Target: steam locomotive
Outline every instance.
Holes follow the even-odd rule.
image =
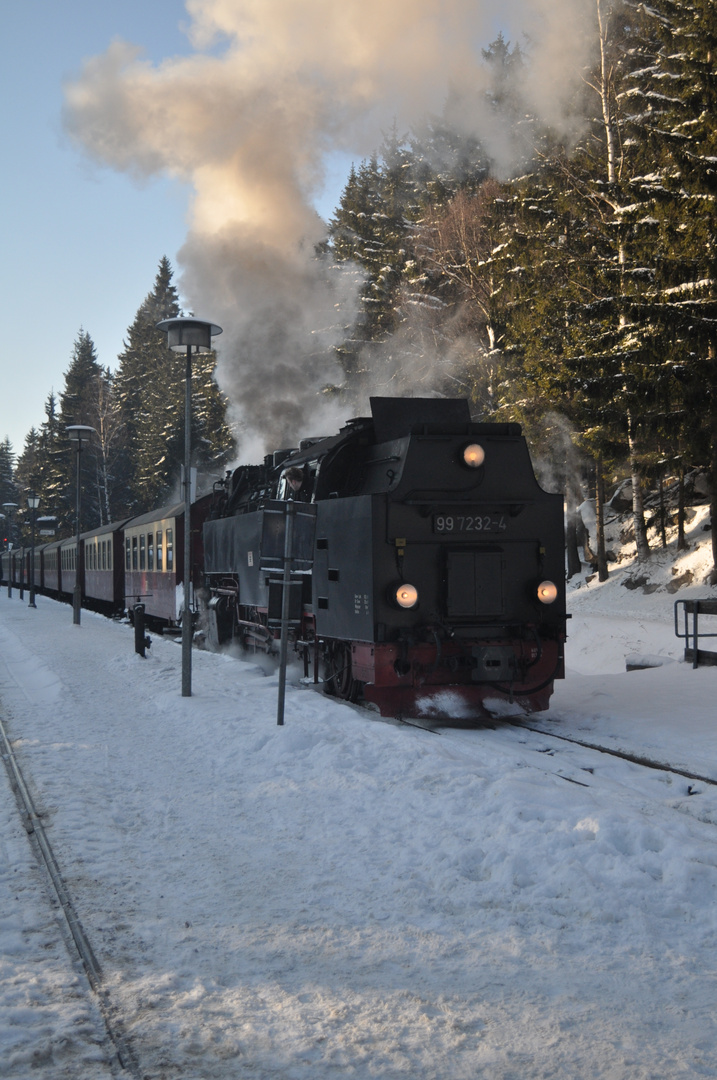
[[[565,606],[563,498],[539,488],[519,424],[474,424],[465,400],[371,398],[371,416],[354,419],[331,438],[305,440],[298,448],[269,454],[261,465],[239,467],[216,487],[213,507],[203,529],[204,570],[208,599],[208,633],[215,647],[235,640],[245,648],[273,651],[281,615],[307,671],[313,658],[315,680],[322,665],[325,691],[347,701],[367,700],[388,717],[474,718],[547,708],[555,679],[564,677]]]

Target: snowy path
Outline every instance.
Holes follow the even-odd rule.
[[[540,751],[547,739],[512,729],[430,732],[380,723],[295,684],[289,687],[285,728],[275,725],[276,678],[229,658],[194,654],[194,697],[181,699],[178,646],[156,638],[146,662],[133,655],[130,630],[87,614],[75,629],[68,609],[40,598],[36,613],[0,599],[0,695],[14,746],[48,821],[48,833],[143,1071],[152,1080],[232,1078],[469,1080],[716,1077],[714,1000],[717,995],[717,833],[712,792],[689,796],[681,783],[581,749]],[[648,672],[575,675],[560,687],[547,722],[613,744],[678,754],[686,762],[716,770],[714,672],[695,672],[678,663]],[[31,1074],[45,1080],[65,1075],[90,1080],[110,1074],[91,1061],[92,1039],[75,1045],[75,1072],[61,1072],[60,1037],[75,1021],[60,1000],[54,1013],[0,1023],[0,1052],[12,1034],[44,1031],[49,1057]],[[0,878],[3,899],[18,872],[38,878],[18,823],[12,845],[5,841]],[[599,622],[584,614],[590,644],[575,634],[573,657],[598,648]],[[646,621],[651,651],[675,649],[663,626]],[[66,963],[67,983],[87,1026],[91,1008]],[[36,948],[33,955],[45,978],[60,981]],[[586,769],[584,787],[557,774]],[[15,998],[1,995],[6,1017],[24,988],[15,983]],[[18,929],[0,930],[0,945],[17,939]],[[13,816],[1,787],[4,822]],[[8,1077],[26,1078],[20,1065]]]

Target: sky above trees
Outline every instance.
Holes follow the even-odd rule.
[[[135,43],[151,63],[194,51],[181,27],[190,21],[183,0],[125,0],[120,4],[98,3],[94,0],[67,0],[62,4],[26,0],[22,3],[2,2],[4,57],[0,70],[0,144],[3,148],[2,215],[3,259],[0,265],[0,286],[7,317],[2,345],[2,392],[0,396],[0,438],[9,437],[15,453],[20,454],[27,431],[43,422],[45,398],[52,388],[59,393],[78,331],[84,327],[95,343],[100,363],[115,368],[127,329],[164,254],[174,263],[186,235],[187,186],[161,177],[139,185],[131,178],[87,161],[69,142],[62,128],[63,85],[78,75],[86,58],[103,53],[116,37]],[[340,162],[332,185],[339,192],[346,175]]]
[[[218,71],[236,87],[236,73],[250,69],[252,101],[264,100],[277,80],[272,57],[294,56],[283,98],[311,113],[312,159],[300,160],[301,140],[291,143],[293,158],[268,161],[266,199],[273,203],[286,194],[286,175],[298,169],[310,193],[309,204],[327,218],[336,205],[351,164],[372,151],[393,119],[408,123],[423,107],[440,105],[451,80],[470,68],[472,57],[511,19],[523,29],[542,17],[550,29],[561,12],[563,37],[566,13],[578,11],[589,0],[508,0],[457,1],[447,10],[435,0],[391,5],[391,19],[372,20],[366,4],[329,5],[323,0],[304,0],[300,23],[286,21],[300,6],[283,0],[260,3],[246,0],[128,0],[116,5],[74,0],[59,5],[29,0],[21,4],[3,4],[4,61],[0,73],[5,108],[0,111],[6,161],[4,171],[2,292],[10,317],[3,347],[5,372],[0,427],[18,453],[30,427],[41,423],[47,390],[59,385],[80,327],[92,335],[101,365],[115,366],[125,331],[163,254],[177,267],[180,297],[183,289],[181,250],[186,238],[191,190],[214,193],[193,206],[194,224],[223,188],[216,167],[232,135],[220,126],[197,148],[191,170],[179,168],[187,153],[179,111],[171,114],[169,129],[177,151],[151,177],[136,159],[122,172],[84,134],[88,155],[71,144],[61,116],[68,85],[89,86],[92,71],[108,84],[114,56],[129,57],[128,45],[139,49],[133,72],[140,70],[153,94],[164,79],[199,67],[207,73],[210,92]],[[204,290],[196,283],[214,259],[195,258],[190,285],[203,307],[197,314],[224,324],[226,346],[243,305],[237,281],[208,280]],[[213,307],[224,286],[238,292],[238,302]],[[136,131],[127,127],[127,158],[136,156]],[[295,226],[286,218],[278,226],[296,240]],[[308,97],[325,93],[317,114]],[[220,119],[224,109],[211,103],[209,113]],[[271,114],[263,114],[263,128],[272,128]],[[123,137],[108,125],[108,140]],[[343,87],[345,59],[349,61],[347,85]],[[215,222],[218,230],[227,224],[226,214]],[[239,45],[247,55],[228,56]],[[326,175],[310,174],[324,163]],[[315,42],[309,28],[321,31]],[[430,80],[421,71],[430,64]],[[234,196],[224,185],[230,206]]]

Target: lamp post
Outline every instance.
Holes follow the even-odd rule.
[[[86,442],[94,432],[96,435],[96,429],[87,425],[71,425],[66,427],[70,440],[77,443],[76,492],[76,549],[75,584],[73,594],[73,625],[81,625],[81,600],[82,596],[81,575],[80,534],[81,512],[81,456],[83,438]]]
[[[190,606],[191,571],[191,530],[190,526],[191,498],[191,405],[192,353],[207,353],[211,351],[211,338],[222,333],[222,328],[214,324],[189,317],[178,317],[163,320],[157,323],[157,328],[167,333],[167,343],[169,348],[178,353],[186,352],[185,387],[185,435],[184,458],[184,545],[182,639],[182,696],[191,696],[191,668],[192,622]]]
[[[18,509],[18,504],[11,502],[7,502],[2,504],[8,520],[8,598],[12,598],[12,558],[11,554],[12,546],[12,541],[10,538],[12,535],[11,525],[12,527],[12,515],[14,511]]]
[[[32,608],[36,608],[35,595],[35,535],[36,513],[40,500],[39,496],[33,491],[30,491],[27,496],[27,505],[31,512],[31,546],[30,569],[30,597],[28,606]]]

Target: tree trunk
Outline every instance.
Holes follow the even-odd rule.
[[[610,70],[607,55],[607,40],[608,32],[607,21],[603,21],[603,14],[601,0],[596,0],[596,6],[598,23],[601,61],[599,87],[606,143],[607,167],[607,178],[609,183],[614,183],[616,178],[615,129],[611,108],[611,101]]]
[[[664,498],[664,478],[661,473],[659,483],[660,527],[662,548],[667,549],[666,520],[666,510]]]
[[[582,495],[571,460],[571,454],[567,450],[565,465],[565,484],[566,536],[567,579],[580,574],[582,570],[582,563],[579,551],[579,543],[582,521],[576,509],[582,500]]]
[[[566,517],[566,542],[567,564],[567,579],[569,580],[574,576],[580,574],[582,569],[582,565],[579,553],[577,535],[577,513],[574,507],[568,507]]]
[[[633,493],[633,518],[638,562],[647,561],[651,555],[647,534],[644,512],[644,505],[641,482],[641,477],[638,470],[636,454],[636,442],[634,438],[632,417],[628,414],[628,440],[630,459],[630,465]]]
[[[713,565],[709,580],[712,585],[717,584],[717,403],[713,403],[711,411],[711,458],[710,481],[710,505],[712,552]]]
[[[596,464],[596,516],[597,550],[598,578],[600,582],[606,581],[608,577],[608,570],[604,530],[604,514],[605,494],[603,464],[602,454],[599,454]]]
[[[685,485],[684,462],[680,463],[678,486],[678,530],[677,551],[686,551],[688,547],[685,536]]]

